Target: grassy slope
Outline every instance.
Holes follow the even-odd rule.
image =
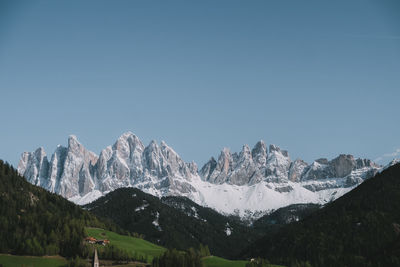
[[[64,258],[56,256],[54,257],[45,257],[23,256],[18,256],[12,255],[0,254],[0,264],[1,264],[5,267],[21,267],[21,265],[24,265],[28,267],[62,267],[66,266],[67,262]]]
[[[110,240],[110,244],[111,244],[119,248],[127,251],[132,253],[132,256],[136,252],[137,254],[142,255],[147,255],[149,263],[154,257],[163,254],[166,249],[162,247],[149,242],[145,240],[133,237],[122,235],[109,231],[97,228],[86,228],[88,236],[92,236],[98,239],[106,239]]]
[[[228,260],[215,256],[209,256],[211,257],[207,257],[203,258],[203,260],[204,264],[208,267],[243,267],[246,265],[247,261],[234,261]]]
[[[234,260],[229,260],[215,256],[211,256],[203,258],[203,261],[206,267],[245,267],[246,263],[248,263],[248,261]],[[275,265],[271,265],[271,267],[281,267],[283,266]]]

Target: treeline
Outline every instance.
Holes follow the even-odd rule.
[[[19,175],[16,169],[0,160],[0,253],[5,253],[29,255],[53,255],[57,254],[68,257],[80,255],[83,247],[82,239],[85,235],[84,226],[100,227],[116,231],[118,229],[110,223],[100,221],[93,215],[78,206],[55,194],[49,192],[39,187],[32,185]]]
[[[246,263],[245,267],[273,267],[277,265],[272,264],[266,259],[264,259],[259,257],[255,259],[251,259],[250,262]],[[312,267],[312,266],[309,262],[305,262],[295,260],[287,264],[288,267]]]
[[[191,248],[186,251],[179,251],[175,249],[169,249],[162,255],[153,259],[152,264],[153,267],[204,267],[204,263],[202,261],[202,257],[210,256],[210,252],[208,246],[203,246],[201,243],[198,250]]]

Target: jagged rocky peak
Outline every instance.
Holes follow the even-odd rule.
[[[55,190],[56,185],[57,181],[57,178],[61,176],[63,172],[64,164],[67,152],[67,148],[60,145],[58,145],[54,153],[51,158],[49,170],[49,181],[47,187],[48,191],[54,192]]]
[[[315,161],[315,162],[320,164],[327,165],[329,162],[327,158],[320,158],[316,160]]]
[[[33,152],[25,152],[21,155],[21,159],[18,165],[18,169],[19,173],[20,173],[26,177],[29,177],[28,181],[36,185],[42,186],[45,181],[48,172],[49,164],[45,151],[43,147],[40,147]]]
[[[213,158],[206,163],[200,171],[200,175],[203,180],[218,184],[227,183],[236,185],[255,184],[263,180],[274,181],[287,181],[290,164],[290,159],[287,150],[281,150],[278,146],[270,145],[269,152],[267,154],[267,148],[265,143],[262,140],[257,143],[251,151],[248,145],[244,145],[240,153],[231,153],[229,149],[225,148],[222,150],[217,161]]]
[[[165,158],[169,163],[174,162],[182,161],[178,154],[170,147],[166,144],[166,142],[162,140],[160,144],[161,150],[162,153]]]
[[[210,176],[214,171],[217,165],[217,162],[214,157],[211,157],[209,161],[202,167],[199,173],[203,180],[208,181],[209,181],[210,177]]]
[[[268,159],[267,159],[265,175],[266,175],[266,180],[272,182],[288,181],[288,174],[291,162],[288,152],[285,150],[281,150],[278,146],[271,144],[269,147]]]
[[[68,153],[67,157],[72,155],[76,157],[78,157],[83,160],[85,164],[90,164],[94,165],[97,161],[98,157],[94,152],[88,150],[80,143],[75,135],[70,135],[68,139],[68,143],[67,152]]]
[[[74,135],[69,135],[68,140],[68,148],[72,149],[75,148],[80,147],[81,145],[77,139],[78,138]]]
[[[267,148],[265,142],[262,140],[258,141],[252,150],[252,154],[253,160],[256,165],[260,167],[265,166],[267,158]]]
[[[206,180],[212,183],[218,184],[226,182],[228,174],[229,174],[232,169],[233,160],[233,156],[228,148],[224,148],[221,152],[218,158],[218,160],[215,166],[211,172],[210,171],[208,177]],[[209,162],[210,168],[213,164],[213,162]],[[235,155],[234,157],[236,158],[239,156]]]
[[[257,168],[254,163],[250,149],[248,145],[244,145],[236,160],[234,157],[231,171],[226,176],[226,182],[231,184],[238,185],[242,185],[249,184],[250,180],[254,179],[255,176],[258,176]]]
[[[289,157],[288,151],[286,150],[281,150],[280,147],[277,146],[273,144],[272,143],[269,147],[270,154],[271,153],[275,153],[273,152],[279,153],[286,157]]]
[[[160,168],[160,150],[158,145],[156,141],[152,140],[148,146],[144,149],[144,153],[143,154],[145,167],[154,172],[157,171],[158,173],[161,169]]]
[[[242,149],[238,156],[237,160],[240,162],[245,161],[251,161],[253,160],[251,151],[248,145],[246,144],[244,145],[243,145]]]
[[[289,174],[288,179],[293,182],[299,182],[307,169],[308,165],[309,164],[300,159],[297,159],[291,163],[289,170]]]
[[[113,151],[111,146],[107,146],[106,148],[101,151],[99,158],[97,162],[97,176],[100,180],[107,170],[107,162],[109,161],[113,154]]]
[[[224,148],[221,152],[221,153],[218,159],[217,168],[215,168],[221,172],[221,173],[225,175],[231,170],[232,164],[232,155],[229,148]]]
[[[180,174],[183,178],[190,179],[192,175],[197,175],[197,165],[190,165],[190,163],[185,163],[180,157],[172,148],[167,145],[165,141],[161,141],[160,145],[163,162],[163,167],[169,175]],[[195,172],[191,172],[195,168]]]
[[[193,161],[189,163],[188,162],[188,167],[191,173],[196,174],[198,173],[198,165]]]
[[[92,167],[96,164],[98,157],[95,153],[88,150],[78,141],[75,135],[70,135],[68,139],[68,144],[66,157],[63,166],[63,171],[59,180],[57,191],[63,196],[69,198],[78,195],[82,196],[87,194],[89,192],[94,188],[95,184],[92,177],[91,171]]]
[[[36,157],[37,158],[41,161],[43,161],[46,157],[47,159],[46,153],[43,147],[39,147],[34,153]]]
[[[119,156],[125,159],[134,159],[136,151],[139,155],[143,152],[144,148],[144,146],[140,139],[134,134],[131,132],[127,132],[123,134],[122,134],[114,144],[112,148],[114,150],[118,152]]]
[[[337,177],[344,177],[350,174],[352,170],[353,170],[357,167],[356,161],[352,155],[348,155],[342,154],[332,160],[331,163],[333,170]]]
[[[356,161],[356,166],[357,168],[374,167],[376,168],[380,166],[369,159],[365,159],[357,158]]]
[[[142,164],[142,155],[144,151],[145,147],[141,141],[136,135],[131,132],[127,132],[120,136],[114,144],[112,148],[113,154],[113,161],[120,163],[118,165],[116,162],[117,168],[124,169],[119,176],[120,180],[126,178],[127,176],[133,179],[140,175],[143,171]]]

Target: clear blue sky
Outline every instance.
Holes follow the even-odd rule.
[[[400,149],[400,1],[375,0],[313,1],[284,0],[268,1],[214,1],[8,1],[0,0],[0,88],[1,98],[0,158],[17,165],[21,153],[43,146],[49,156],[58,144],[66,145],[68,134],[75,134],[88,149],[98,153],[125,131],[134,131],[147,145],[151,139],[164,140],[187,161],[195,160],[200,166],[226,146],[237,152],[245,142],[252,146],[260,139],[276,144],[289,151],[292,158],[300,157],[309,162],[320,157],[331,158],[343,152],[373,159]],[[382,162],[388,161],[392,156],[383,157]]]

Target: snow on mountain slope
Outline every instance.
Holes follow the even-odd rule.
[[[339,197],[379,171],[381,167],[366,159],[355,159],[350,155],[340,155],[333,160],[319,159],[309,164],[300,159],[291,162],[288,152],[274,145],[267,147],[263,141],[259,141],[252,150],[246,144],[240,153],[231,153],[229,149],[224,149],[217,160],[212,158],[198,171],[196,163],[185,163],[174,150],[163,141],[159,144],[153,141],[145,147],[138,137],[129,131],[120,136],[114,145],[106,147],[99,155],[85,149],[75,136],[69,136],[67,148],[59,145],[49,161],[43,148],[39,148],[34,152],[23,152],[17,169],[29,182],[61,195],[78,204],[86,204],[113,190],[123,187],[136,187],[155,196],[175,195],[187,197],[201,205],[210,207],[224,213],[245,216],[253,214],[262,214],[270,210],[297,203],[318,203],[323,204]]]

